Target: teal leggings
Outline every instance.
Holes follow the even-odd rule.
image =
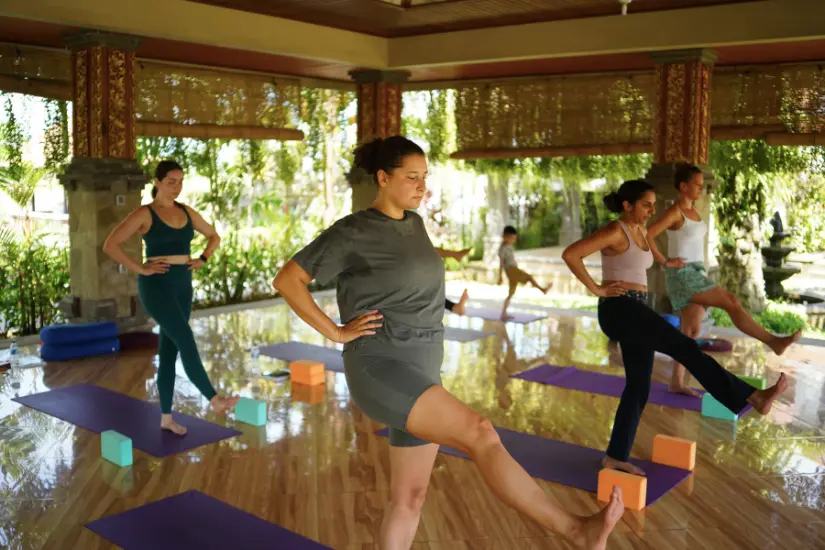
[[[189,323],[193,294],[191,273],[186,265],[171,265],[167,273],[147,276],[139,275],[138,280],[139,296],[145,310],[160,325],[159,352],[159,366],[157,376],[157,382],[162,414],[171,414],[175,380],[175,365],[179,351],[186,374],[190,380],[206,398],[211,400],[216,394],[202,363]]]

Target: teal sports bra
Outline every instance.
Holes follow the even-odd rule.
[[[171,227],[161,220],[151,206],[147,205],[152,217],[152,224],[149,230],[142,237],[146,247],[146,257],[157,257],[179,255],[189,256],[191,252],[191,241],[194,237],[194,230],[191,219],[185,207],[176,202],[177,206],[183,209],[187,217],[187,222],[185,226],[179,229]]]

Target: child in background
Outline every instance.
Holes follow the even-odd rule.
[[[503,231],[502,244],[498,253],[500,260],[500,267],[498,284],[502,284],[503,280],[503,273],[506,273],[509,284],[509,292],[504,304],[501,317],[502,320],[513,319],[507,312],[510,302],[519,284],[529,283],[546,294],[553,284],[549,284],[545,287],[540,286],[536,280],[529,274],[519,268],[515,259],[513,246],[516,240],[518,233],[514,227],[507,225]]]

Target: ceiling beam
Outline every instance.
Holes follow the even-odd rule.
[[[409,69],[421,67],[458,64],[484,63],[505,61],[669,50],[808,40],[825,37],[825,0],[764,0],[762,1],[632,14],[625,16],[618,15],[479,29],[391,39],[389,46],[390,68]]]
[[[355,32],[182,0],[141,0],[137,1],[109,0],[1,0],[0,15],[63,25],[78,28],[88,28],[154,38],[172,39],[187,42],[323,61],[330,61],[374,68],[388,68],[388,45],[386,39]]]

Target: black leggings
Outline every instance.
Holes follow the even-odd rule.
[[[601,329],[612,340],[619,341],[626,374],[626,385],[620,400],[609,444],[606,455],[620,461],[628,460],[639,422],[650,392],[652,370],[656,351],[666,354],[682,364],[712,396],[732,411],[738,414],[747,404],[747,399],[756,389],[727,371],[711,357],[703,353],[694,339],[687,337],[658,314],[638,300],[626,296],[601,300],[598,307],[598,318]]]
[[[445,299],[445,309],[449,310],[447,311],[452,311],[454,306],[456,305],[456,304],[448,299]]]

